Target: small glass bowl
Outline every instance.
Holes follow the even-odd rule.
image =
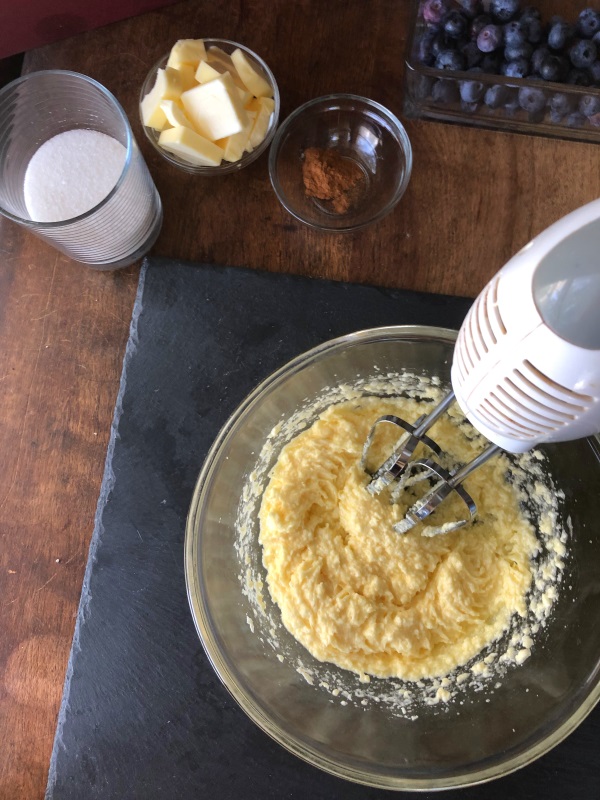
[[[210,176],[221,175],[236,172],[254,162],[268,147],[276,131],[280,110],[280,96],[275,77],[265,62],[255,53],[243,45],[229,40],[203,38],[207,50],[210,46],[217,46],[229,55],[238,48],[244,51],[246,55],[260,67],[273,89],[274,110],[271,116],[268,129],[262,142],[250,153],[244,153],[241,159],[236,162],[228,162],[224,161],[218,166],[197,166],[160,147],[158,143],[160,132],[144,125],[141,115],[141,102],[154,86],[158,70],[166,66],[169,54],[164,55],[150,70],[143,84],[140,95],[140,120],[147,138],[159,154],[172,165],[192,174]]]
[[[311,100],[294,111],[281,125],[274,139],[269,156],[269,174],[277,197],[289,213],[305,224],[324,231],[353,231],[379,220],[391,212],[407,189],[412,167],[412,150],[409,138],[402,124],[389,110],[373,100],[350,94],[333,94]],[[318,199],[307,195],[303,178],[304,152],[311,147],[333,151],[358,165],[365,178],[357,188],[356,199],[346,211],[336,211],[331,201]]]

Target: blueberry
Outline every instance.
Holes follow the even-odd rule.
[[[574,34],[573,26],[563,21],[557,21],[550,28],[547,39],[548,46],[554,50],[563,50],[570,42],[573,38]]]
[[[536,8],[532,6],[527,6],[523,8],[519,17],[523,21],[528,21],[534,19],[540,21],[541,19],[541,12]]]
[[[550,51],[545,45],[541,45],[535,49],[531,57],[531,67],[534,72],[539,73],[541,69],[542,64],[546,58],[550,55]]]
[[[422,9],[423,18],[426,22],[435,23],[439,23],[448,10],[447,3],[443,0],[425,0]]]
[[[579,105],[579,111],[586,117],[590,117],[596,114],[600,113],[600,97],[596,95],[584,95],[581,99]]]
[[[465,69],[466,61],[462,53],[454,49],[447,49],[441,51],[435,59],[435,66],[437,69],[448,70],[453,70],[460,71]]]
[[[578,19],[577,26],[578,33],[584,38],[591,39],[600,29],[600,13],[591,8],[586,8],[580,12]]]
[[[484,55],[480,65],[484,72],[492,74],[499,74],[502,64],[502,57],[500,51],[493,51],[495,52],[488,53]]]
[[[595,127],[600,127],[600,113],[592,116],[588,118],[589,123]]]
[[[462,47],[461,51],[466,60],[467,68],[470,69],[477,67],[481,64],[483,58],[483,54],[479,49],[475,41],[470,41]]]
[[[566,79],[566,83],[573,85],[586,86],[591,86],[591,77],[589,72],[585,70],[581,69],[571,69]]]
[[[480,0],[456,0],[461,9],[469,18],[473,18],[479,14],[483,13],[483,6]]]
[[[594,42],[582,39],[572,46],[569,51],[569,55],[571,62],[576,69],[585,69],[590,67],[597,58],[597,49]]]
[[[479,106],[479,102],[467,102],[461,99],[461,110],[467,113],[472,113],[476,112]]]
[[[508,23],[504,26],[504,42],[506,47],[516,46],[526,42],[526,31],[522,21],[515,20]]]
[[[571,95],[561,92],[557,92],[552,95],[549,104],[551,111],[561,117],[573,112],[577,105],[576,99]]]
[[[497,49],[501,45],[503,33],[502,28],[497,25],[491,24],[485,26],[480,32],[477,38],[477,45],[481,51],[487,53]]]
[[[486,91],[484,97],[484,101],[487,106],[494,109],[503,106],[509,101],[511,94],[511,89],[503,84],[496,84],[489,87]]]
[[[530,70],[529,62],[524,59],[520,59],[503,64],[501,70],[502,74],[508,77],[517,78],[524,78],[529,74]]]
[[[423,64],[430,66],[432,65],[435,59],[434,49],[433,51],[435,37],[438,35],[436,31],[432,30],[427,30],[420,38],[417,45],[417,51],[416,56],[418,61]]]
[[[544,37],[543,25],[539,19],[532,18],[527,21],[527,31],[526,35],[527,41],[533,44],[539,44]]]
[[[533,46],[524,40],[522,43],[505,47],[504,52],[504,57],[506,61],[513,61],[522,58],[530,61],[533,51]]]
[[[589,70],[590,76],[593,82],[600,85],[600,60],[596,60],[591,66]]]
[[[519,105],[525,110],[531,113],[535,113],[541,111],[546,106],[546,95],[544,91],[535,87],[525,86],[519,89],[518,97]]]
[[[600,31],[599,31],[592,37],[592,41],[600,48]]]
[[[569,65],[568,60],[564,57],[556,55],[548,55],[543,60],[539,72],[540,76],[546,81],[561,82],[565,80],[569,72]]]
[[[507,22],[513,18],[518,13],[520,4],[519,0],[491,0],[490,6],[490,10],[493,16],[500,22]]]
[[[482,98],[485,89],[484,84],[479,81],[471,80],[466,81],[460,81],[459,88],[461,99],[466,103],[478,103]]]
[[[432,89],[432,98],[434,102],[445,103],[452,103],[460,101],[460,97],[455,80],[439,79],[434,85]]]
[[[478,36],[482,29],[493,22],[491,16],[487,14],[481,14],[474,18],[471,24],[470,32],[471,38],[476,40]]]
[[[454,39],[458,39],[462,37],[466,34],[468,27],[468,19],[459,11],[454,10],[449,12],[444,19],[443,24],[443,29],[448,37]]]
[[[581,127],[585,124],[586,120],[585,116],[578,112],[573,112],[566,117],[565,123],[570,127]]]

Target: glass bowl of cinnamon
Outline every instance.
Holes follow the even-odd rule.
[[[275,193],[286,210],[301,222],[318,229],[328,231],[353,231],[379,220],[392,211],[406,190],[412,169],[412,149],[407,133],[400,121],[385,107],[370,99],[350,94],[333,94],[311,100],[294,111],[283,123],[274,137],[269,154],[269,173]]]

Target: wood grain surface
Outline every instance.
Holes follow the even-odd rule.
[[[266,155],[239,174],[216,178],[191,177],[165,164],[146,142],[138,118],[138,93],[148,69],[178,38],[210,36],[242,41],[266,59],[277,78],[282,98],[282,119],[305,100],[330,92],[349,91],[376,99],[402,117],[404,49],[408,31],[408,0],[229,0],[219,3],[188,1],[72,38],[27,54],[23,70],[70,69],[90,75],[110,89],[124,106],[163,199],[166,221],[153,252],[168,256],[394,287],[475,296],[497,269],[530,238],[565,213],[600,195],[599,151],[597,146],[478,130],[423,121],[404,120],[414,148],[414,171],[407,193],[393,213],[379,224],[354,234],[333,235],[311,231],[292,219],[279,205],[268,180]],[[0,732],[0,800],[42,797],[105,456],[138,273],[136,266],[114,273],[95,272],[66,258],[5,219],[0,217],[0,464]]]

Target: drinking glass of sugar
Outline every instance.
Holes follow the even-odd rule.
[[[69,71],[49,70],[29,74],[0,89],[0,213],[47,241],[71,258],[95,268],[108,270],[127,266],[148,252],[158,237],[162,222],[162,207],[159,195],[133,136],[126,114],[114,96],[93,78]]]

